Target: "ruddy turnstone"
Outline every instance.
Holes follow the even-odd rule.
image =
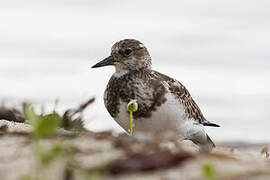
[[[134,39],[126,39],[118,42],[113,45],[111,51],[111,55],[93,66],[91,67],[94,68],[101,67],[110,65],[114,66],[116,70],[109,81],[104,94],[104,103],[109,113],[120,126],[127,131],[129,130],[129,113],[126,108],[131,99],[136,99],[138,104],[138,110],[134,114],[134,135],[142,133],[149,133],[153,134],[161,131],[168,130],[174,131],[179,136],[179,140],[190,140],[199,146],[203,150],[211,150],[215,145],[205,131],[203,126],[210,126],[219,127],[219,125],[210,122],[205,119],[201,111],[186,88],[178,81],[163,74],[151,69],[151,58],[147,49],[142,43]]]

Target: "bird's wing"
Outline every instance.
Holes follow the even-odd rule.
[[[165,96],[167,92],[166,88],[157,79],[153,78],[151,78],[151,76],[148,71],[143,73],[139,72],[136,76],[131,84],[130,92],[133,92],[133,96],[129,96],[132,97],[137,100],[139,106],[139,110],[138,111],[134,113],[134,118],[147,118],[152,116],[152,112],[154,111],[160,106],[166,102],[166,100]]]
[[[176,95],[179,100],[183,105],[185,109],[186,115],[187,113],[188,118],[193,119],[204,125],[214,126],[218,126],[218,125],[211,123],[205,119],[200,109],[196,103],[193,99],[188,91],[185,87],[184,85],[183,85],[178,81],[165,75],[155,71],[153,71],[153,74],[164,81],[167,85],[169,89],[170,92]]]

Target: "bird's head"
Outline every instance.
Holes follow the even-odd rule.
[[[144,45],[140,42],[138,40],[132,39],[126,39],[118,42],[113,45],[111,51],[111,55],[93,66],[91,67],[94,68],[101,67],[111,65],[115,66],[116,70],[117,71],[130,70],[151,69],[151,58],[148,51]]]

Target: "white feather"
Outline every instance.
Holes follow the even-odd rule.
[[[197,135],[202,133],[203,136],[206,136],[202,125],[192,119],[189,119],[186,114],[183,105],[177,100],[173,94],[167,93],[165,97],[167,99],[165,103],[158,107],[155,112],[154,110],[150,118],[140,118],[133,121],[134,125],[134,134],[145,133],[150,134],[166,130],[171,130],[176,132],[179,136],[180,140],[186,139],[190,139],[191,135]],[[130,124],[129,123],[129,114],[126,109],[127,103],[120,102],[120,112],[115,119],[118,124],[124,129],[128,132]]]
[[[118,78],[128,73],[130,71],[126,70],[122,70],[120,71],[116,71],[113,75],[113,77]]]

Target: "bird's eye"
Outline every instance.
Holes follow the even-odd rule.
[[[132,52],[132,49],[128,48],[129,49],[125,49],[123,53],[124,53],[125,56],[129,56]]]

